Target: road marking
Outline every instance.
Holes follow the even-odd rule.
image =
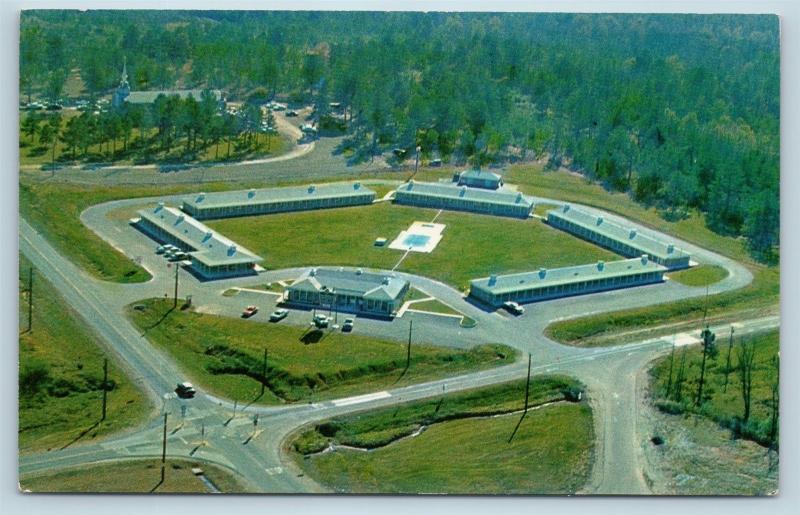
[[[386,398],[391,397],[391,394],[387,391],[383,391],[375,393],[341,399],[332,401],[333,405],[338,407],[343,406],[347,406],[356,404],[363,403]]]

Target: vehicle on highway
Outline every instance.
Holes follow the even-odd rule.
[[[353,330],[354,324],[354,319],[352,318],[346,318],[342,326],[342,332],[350,332]]]
[[[177,395],[181,398],[192,398],[196,393],[196,391],[192,384],[188,382],[183,382],[177,384],[175,391]]]
[[[269,318],[270,322],[277,322],[287,317],[288,313],[289,313],[287,309],[279,308],[272,312]]]
[[[249,318],[256,314],[258,311],[258,307],[253,305],[249,305],[243,310],[242,314],[242,318]]]
[[[515,315],[522,315],[525,311],[521,305],[516,302],[512,301],[508,301],[503,304],[503,306],[506,310]]]
[[[316,314],[313,318],[313,324],[318,328],[327,328],[329,325],[329,319],[326,315],[322,314]]]

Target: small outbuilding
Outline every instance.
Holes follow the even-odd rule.
[[[458,185],[480,188],[496,190],[503,186],[502,176],[492,172],[480,170],[468,170],[460,172],[457,176],[457,181]]]

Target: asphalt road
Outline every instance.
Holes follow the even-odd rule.
[[[445,389],[449,392],[525,377],[525,359],[512,365],[353,398],[279,407],[239,406],[235,418],[231,402],[199,392],[196,398],[186,403],[170,393],[182,375],[179,366],[152,346],[124,315],[125,306],[140,299],[171,294],[173,270],[153,254],[154,242],[122,221],[108,220],[108,212],[143,201],[139,199],[93,206],[82,214],[83,222],[111,244],[142,263],[155,277],[147,283],[127,285],[98,281],[70,263],[24,220],[20,219],[20,249],[85,320],[160,409],[149,424],[104,441],[53,452],[20,456],[19,469],[23,474],[108,459],[161,455],[161,412],[169,413],[169,454],[214,462],[236,471],[258,492],[318,492],[326,490],[308,477],[299,476],[280,448],[288,434],[304,425],[331,416],[438,395]],[[465,346],[491,342],[507,344],[534,356],[534,373],[565,372],[585,382],[594,411],[598,446],[592,478],[584,493],[615,494],[646,494],[647,488],[641,476],[640,454],[644,439],[637,431],[637,375],[651,360],[670,349],[673,340],[669,336],[617,347],[586,349],[563,346],[543,337],[544,327],[567,314],[577,316],[704,295],[706,290],[670,283],[533,304],[521,318],[483,310],[465,301],[460,292],[433,279],[400,273],[416,287],[440,299],[478,321],[475,329],[454,328],[452,319],[413,313],[393,322],[358,319],[357,331],[384,338],[405,339],[407,332],[406,318],[414,318],[415,340]],[[237,316],[246,297],[224,297],[220,294],[229,287],[297,278],[302,268],[264,272],[257,277],[203,283],[181,270],[181,296],[191,294],[197,308]],[[713,293],[743,287],[753,279],[745,267],[707,250],[679,242],[701,262],[719,264],[729,270],[729,277],[709,289]],[[737,335],[778,327],[777,316],[739,323]],[[302,313],[292,313],[286,323],[307,324]],[[675,335],[679,342],[692,343],[692,335]],[[605,213],[608,219],[619,218]]]

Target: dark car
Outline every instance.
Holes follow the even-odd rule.
[[[190,398],[195,397],[196,391],[191,383],[187,382],[183,382],[177,384],[175,391],[177,395],[181,398]]]

